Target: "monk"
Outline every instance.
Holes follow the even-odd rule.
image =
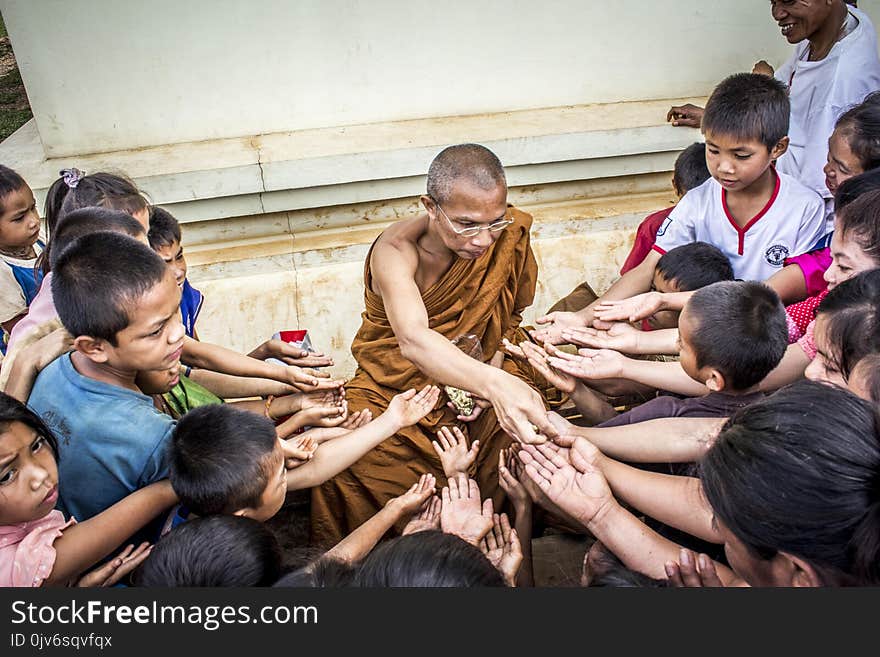
[[[530,246],[531,216],[507,205],[507,183],[499,158],[481,145],[465,144],[447,147],[431,162],[427,177],[427,193],[419,198],[426,213],[398,222],[384,231],[372,245],[365,266],[365,312],[351,349],[359,368],[345,388],[350,410],[369,408],[375,417],[385,410],[394,394],[431,383],[456,387],[471,393],[477,404],[469,417],[459,415],[443,403],[416,426],[410,427],[381,444],[340,475],[312,491],[311,522],[313,545],[333,545],[377,512],[388,500],[403,493],[423,473],[432,472],[443,482],[441,464],[430,443],[440,427],[465,423],[471,441],[480,440],[480,448],[470,473],[477,481],[485,498],[503,499],[497,476],[498,452],[514,439],[531,444],[559,435],[547,417],[544,397],[525,380],[538,378],[523,365],[506,358],[500,348],[503,337],[517,343],[527,338],[519,327],[522,311],[533,302],[538,268]],[[483,361],[470,357],[450,341],[463,334],[474,334],[481,342]]]

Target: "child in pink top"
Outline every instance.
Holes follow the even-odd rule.
[[[0,393],[0,554],[0,586],[35,587],[45,584],[67,584],[105,557],[136,531],[176,502],[176,496],[167,480],[159,482],[135,492],[100,514],[78,525],[73,518],[66,520],[60,511],[54,509],[59,490],[57,462],[58,443],[41,419],[22,403],[7,395]],[[149,555],[149,545],[143,544],[136,550],[130,545],[112,562],[80,580],[80,585],[110,585],[131,571]]]

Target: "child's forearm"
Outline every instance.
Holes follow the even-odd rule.
[[[592,443],[604,454],[614,459],[638,463],[652,463],[671,462],[675,463],[692,462],[699,460],[714,440],[727,418],[660,418],[644,422],[614,427],[600,428],[596,427],[584,428],[572,426],[572,434],[585,438]]]
[[[532,506],[531,502],[523,505],[515,505],[515,521],[514,526],[518,537],[520,541],[523,558],[521,566],[517,576],[517,587],[533,587],[534,583],[531,542],[533,527]]]
[[[349,562],[355,562],[364,558],[390,529],[401,519],[401,514],[392,500],[370,518],[352,532],[328,552],[325,556]]]
[[[577,381],[573,392],[571,393],[570,398],[581,415],[589,421],[598,424],[617,416],[617,412],[614,407],[598,394],[580,381]]]
[[[208,369],[223,373],[237,376],[263,378],[284,382],[288,381],[286,366],[279,365],[255,359],[217,345],[197,341],[187,337],[184,341],[182,360],[189,366]]]
[[[639,469],[606,457],[601,460],[602,470],[616,498],[626,503],[658,521],[710,542],[723,543],[723,539],[712,526],[713,512],[704,499],[699,479],[688,477],[663,474]]]
[[[315,452],[313,457],[310,461],[287,472],[287,482],[288,490],[295,490],[319,485],[351,466],[365,454],[401,429],[399,423],[392,419],[387,411],[361,428],[356,429],[345,435],[322,444]]]
[[[262,397],[270,395],[279,396],[297,392],[297,389],[290,385],[273,380],[264,378],[242,377],[216,372],[209,369],[193,369],[188,376],[193,381],[198,383],[216,395],[224,399],[237,398]]]
[[[805,370],[811,361],[801,347],[795,343],[788,346],[779,364],[759,385],[761,391],[770,392],[803,378]]]
[[[31,391],[37,377],[39,371],[33,362],[28,362],[26,358],[22,358],[23,352],[19,352],[11,364],[11,371],[4,392],[14,398],[23,403],[27,403]]]
[[[665,564],[670,561],[678,562],[681,546],[659,535],[629,512],[616,503],[611,510],[587,524],[587,528],[605,547],[619,558],[627,567],[657,579],[666,579]],[[716,570],[723,583],[728,584],[734,579],[734,574],[730,569],[716,563]]]
[[[162,512],[177,503],[177,497],[167,479],[136,491],[94,517],[65,529],[60,537],[55,541],[56,559],[52,572],[46,580],[46,584],[65,584],[72,578],[78,575],[118,548],[120,544]]]
[[[674,355],[679,353],[679,333],[677,328],[671,328],[649,331],[641,331],[638,335],[636,346],[636,350],[631,353],[644,355],[663,354],[669,354]]]
[[[602,295],[592,303],[576,313],[584,322],[584,326],[591,326],[593,318],[593,308],[602,301],[621,300],[649,291],[652,282],[655,266],[660,257],[659,253],[653,250],[646,257],[644,261],[634,268],[627,272],[619,279]]]
[[[669,362],[646,361],[626,358],[624,362],[622,377],[645,385],[675,393],[690,396],[701,396],[709,393],[705,385],[694,380],[683,370],[679,362],[674,361]]]

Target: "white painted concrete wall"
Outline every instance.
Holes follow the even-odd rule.
[[[762,57],[779,64],[789,50],[770,17],[766,0],[506,0],[430,2],[426,0],[169,0],[2,0],[1,7],[29,94],[46,155],[52,157],[333,126],[559,106],[706,95],[724,74],[745,70]]]

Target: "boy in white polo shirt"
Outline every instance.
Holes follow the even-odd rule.
[[[824,204],[820,196],[791,177],[777,172],[772,165],[787,149],[790,106],[785,86],[773,78],[757,74],[735,74],[717,86],[706,105],[701,127],[706,141],[706,161],[712,178],[685,195],[659,229],[654,249],[639,266],[626,273],[598,300],[577,313],[554,312],[537,319],[538,324],[551,324],[534,332],[536,339],[560,343],[562,328],[592,326],[594,305],[602,301],[624,299],[649,290],[657,261],[664,252],[683,244],[701,241],[717,246],[729,259],[737,279],[764,281],[781,268],[785,259],[808,251],[825,232]]]

